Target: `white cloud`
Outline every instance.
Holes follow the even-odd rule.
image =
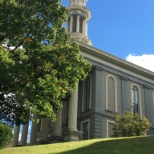
[[[144,54],[140,56],[132,55],[134,54],[129,54],[126,58],[126,60],[140,66],[150,70],[154,72],[154,54],[151,54],[147,55],[149,54]]]

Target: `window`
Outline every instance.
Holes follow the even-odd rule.
[[[80,23],[79,32],[82,33],[83,33],[83,27],[84,17],[80,16]]]
[[[113,128],[115,122],[110,120],[107,120],[107,130],[106,128],[107,134],[106,133],[107,137],[108,138],[113,136],[113,132],[112,128]]]
[[[72,28],[72,32],[76,32],[77,30],[77,15],[73,15],[73,21]]]
[[[88,121],[83,123],[82,124],[82,133],[83,131],[82,139],[85,140],[89,139],[89,122]]]
[[[83,105],[84,109],[83,111],[85,111],[89,110],[90,100],[90,77],[89,76],[85,79],[84,86],[84,107]]]
[[[132,89],[132,113],[134,113],[132,114],[139,113],[139,92],[137,87],[135,86],[133,86]]]

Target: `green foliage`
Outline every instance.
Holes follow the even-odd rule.
[[[10,143],[12,138],[12,129],[8,126],[0,122],[0,149],[4,147]]]
[[[11,119],[15,120],[17,124],[27,122],[29,118],[33,118],[29,115],[31,113],[45,117],[46,115],[53,120],[55,120],[58,109],[62,107],[61,102],[69,96],[71,92],[75,87],[76,83],[85,78],[90,70],[91,66],[80,54],[80,51],[78,46],[70,41],[69,37],[62,25],[66,20],[67,14],[67,9],[61,5],[61,0],[34,0],[36,1],[28,0],[0,0],[0,44],[7,43],[7,47],[0,46],[0,84],[1,82],[0,91],[0,111],[7,115],[11,115],[11,117],[7,116],[6,120]],[[15,47],[11,50],[10,46],[14,46]],[[22,45],[22,49],[18,48]]]
[[[126,113],[121,115],[120,116],[116,114],[115,115],[115,123],[113,127],[113,136],[116,137],[121,137],[138,136],[143,136],[147,135],[147,131],[149,130],[150,124],[148,120],[144,117],[143,116],[141,120],[140,117],[138,113],[135,113],[133,116],[132,113],[127,111],[128,112],[124,112]]]

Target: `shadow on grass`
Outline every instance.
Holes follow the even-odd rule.
[[[87,146],[80,148],[64,152],[59,153],[62,154],[154,154],[154,137],[152,136],[150,137],[145,137],[133,138],[125,139],[113,140],[103,141],[99,141]]]

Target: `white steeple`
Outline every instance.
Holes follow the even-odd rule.
[[[86,7],[86,4],[87,0],[68,0],[70,1],[70,5],[69,9],[70,13],[69,13],[67,25],[67,29],[70,35],[70,37],[80,41],[91,45],[91,41],[89,41],[87,35],[88,25],[88,21],[91,17],[90,12]]]
[[[75,5],[80,6],[86,6],[86,4],[87,0],[70,0],[70,5],[73,6]]]

